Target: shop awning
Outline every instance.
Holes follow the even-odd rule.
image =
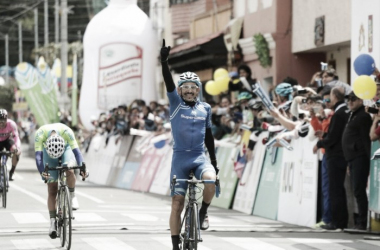
[[[184,44],[174,47],[171,51],[169,59],[169,64],[173,70],[177,73],[181,73],[185,71],[195,71],[202,70],[210,68],[215,68],[220,67],[226,65],[227,59],[227,50],[225,45],[223,36],[223,32],[219,32],[210,35],[192,40]]]

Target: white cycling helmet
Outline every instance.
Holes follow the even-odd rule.
[[[178,86],[180,87],[183,83],[188,82],[194,82],[199,88],[200,84],[200,80],[196,73],[190,72],[184,72],[186,73],[182,73],[179,77],[180,78],[178,82]]]
[[[60,136],[55,134],[56,135],[51,135],[47,140],[45,144],[45,148],[47,152],[47,153],[50,157],[55,159],[61,157],[65,150],[65,143],[64,139]]]

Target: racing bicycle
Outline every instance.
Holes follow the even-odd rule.
[[[8,176],[6,162],[7,164],[8,157],[12,157],[12,152],[6,151],[5,149],[2,151],[0,151],[0,159],[1,163],[0,168],[0,180],[1,188],[0,186],[1,191],[0,194],[2,202],[2,207],[5,208],[6,208],[7,199],[8,183]]]
[[[66,171],[71,170],[78,169],[85,174],[86,178],[88,177],[88,173],[86,171],[86,166],[83,161],[82,166],[72,166],[62,165],[62,161],[60,157],[58,161],[58,166],[55,168],[50,168],[46,162],[44,173],[45,171],[45,176],[48,176],[48,171],[58,171],[58,187],[56,212],[57,216],[56,220],[57,226],[57,235],[60,239],[61,247],[64,247],[68,250],[70,250],[71,246],[72,234],[72,221],[74,218],[72,214],[72,207],[69,190],[66,181]],[[85,177],[81,178],[84,182]],[[45,179],[45,184],[47,181]]]
[[[175,193],[175,187],[176,183],[184,182],[188,184],[188,202],[186,208],[185,213],[182,220],[179,234],[180,240],[180,244],[181,250],[197,250],[198,243],[203,241],[201,237],[199,216],[197,199],[196,196],[197,190],[201,189],[196,184],[208,184],[215,183],[216,187],[215,194],[217,198],[221,192],[219,177],[218,175],[216,180],[199,180],[195,179],[193,171],[191,171],[188,179],[176,179],[176,175],[174,175],[172,180],[171,187],[171,191],[172,197]]]

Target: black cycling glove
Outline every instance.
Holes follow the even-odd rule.
[[[213,160],[211,160],[211,164],[212,164],[216,172],[216,175],[218,175],[219,171],[219,169],[217,165],[217,160],[215,159]]]
[[[165,44],[165,39],[163,39],[163,42],[162,47],[160,52],[161,58],[161,62],[164,62],[168,60],[169,55],[171,47],[169,46],[166,47]]]

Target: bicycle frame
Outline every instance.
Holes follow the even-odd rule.
[[[188,204],[187,202],[185,213],[182,219],[180,229],[179,235],[181,243],[190,249],[197,249],[198,242],[203,242],[200,231],[200,223],[198,213],[198,205],[196,195],[197,191],[197,184],[208,184],[215,183],[216,187],[216,194],[215,192],[216,197],[219,197],[220,191],[220,186],[219,177],[215,180],[193,180],[194,175],[193,171],[191,171],[188,179],[176,179],[176,176],[173,176],[171,188],[171,193],[173,197],[175,190],[175,184],[178,182],[184,182],[188,183]],[[192,231],[193,224],[196,220],[196,232]],[[181,234],[181,231],[184,226],[184,233]],[[193,216],[197,217],[194,220]],[[193,245],[194,243],[195,247],[189,245]]]
[[[57,204],[57,235],[61,240],[61,247],[65,247],[66,243],[66,249],[69,250],[71,246],[71,239],[72,229],[71,220],[75,218],[72,216],[72,212],[71,201],[69,197],[69,190],[67,185],[66,176],[66,171],[73,169],[80,169],[86,174],[86,166],[83,161],[82,166],[75,166],[71,167],[67,166],[62,166],[62,160],[60,157],[58,160],[58,166],[55,168],[49,168],[47,162],[45,165],[45,173],[48,173],[48,171],[58,171],[58,189],[56,202]],[[85,177],[81,178],[84,182]],[[47,182],[47,180],[44,181]]]
[[[0,151],[1,160],[0,171],[0,181],[2,184],[2,193],[0,193],[1,198],[2,200],[2,204],[3,208],[6,208],[7,198],[8,180],[7,171],[7,167],[6,165],[8,158],[12,156],[12,153],[4,149],[3,151]]]

